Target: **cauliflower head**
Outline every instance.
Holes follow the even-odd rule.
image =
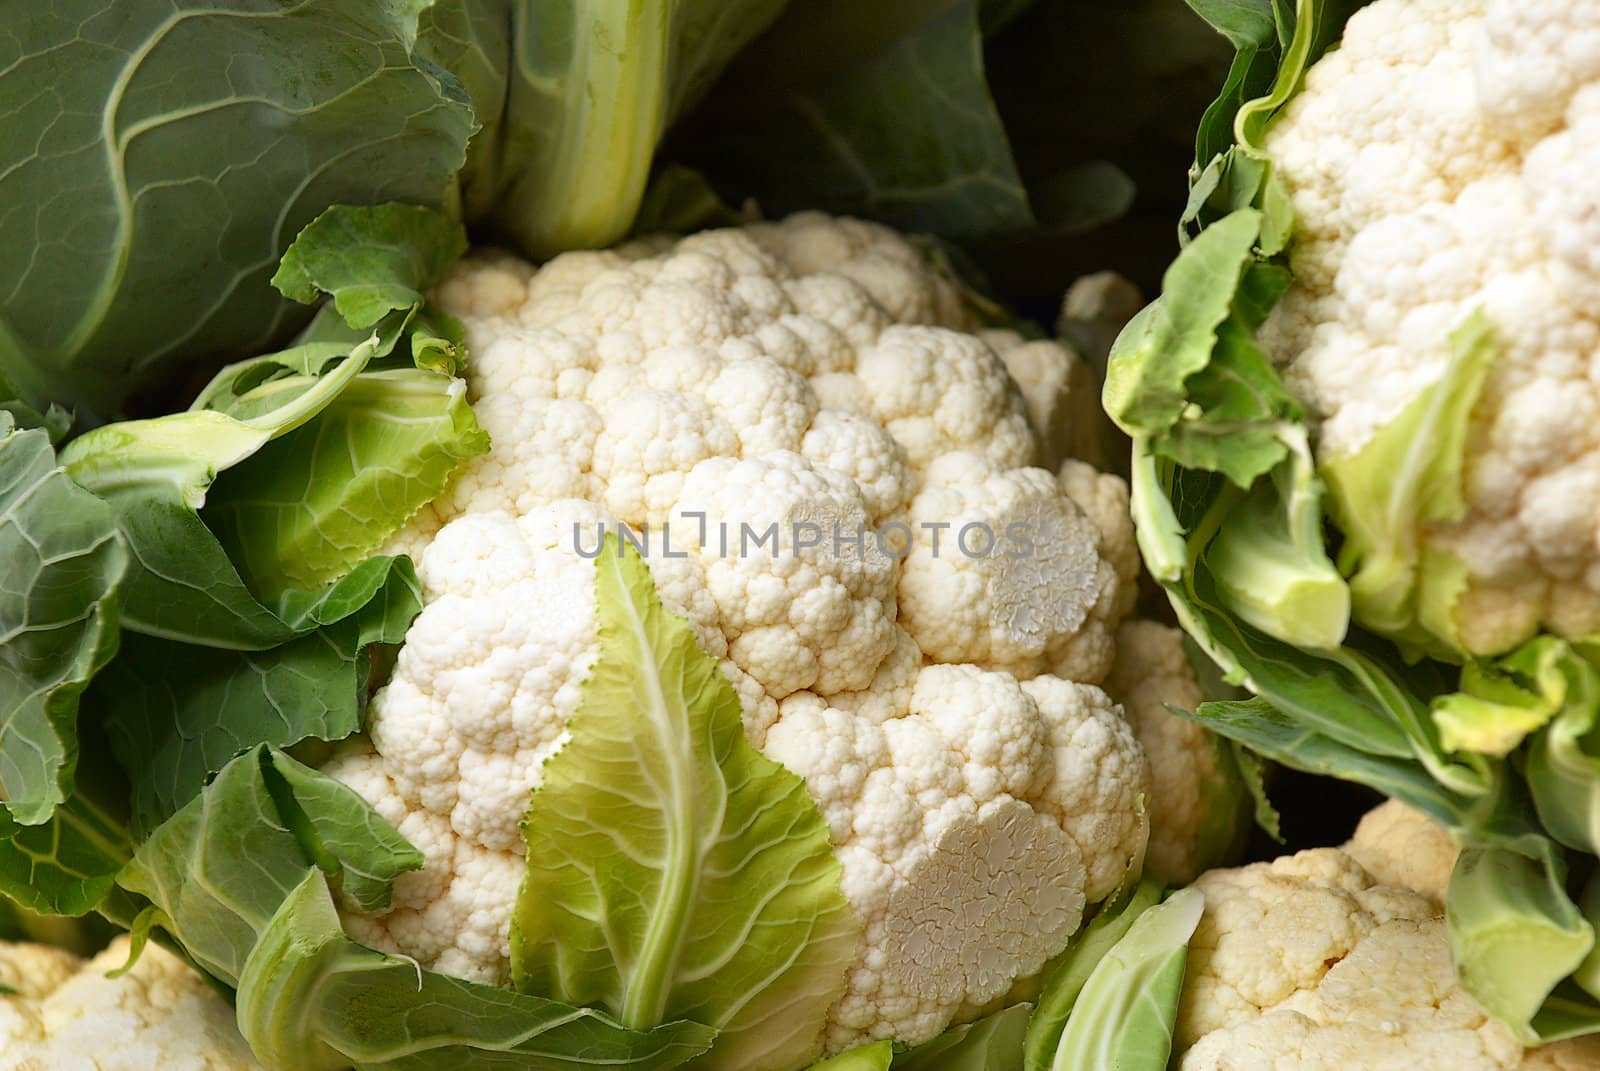
[[[1319,424],[1319,452],[1324,463],[1359,450],[1445,372],[1451,358],[1450,334],[1480,310],[1492,324],[1495,359],[1468,426],[1464,463],[1465,516],[1423,527],[1422,544],[1464,566],[1463,590],[1451,609],[1450,642],[1473,654],[1502,653],[1543,629],[1567,636],[1591,634],[1600,623],[1600,252],[1600,6],[1566,0],[1377,0],[1350,17],[1340,45],[1309,70],[1303,89],[1266,136],[1266,146],[1295,208],[1294,285],[1263,330],[1262,340]]]
[[[1488,1016],[1458,984],[1453,974],[1440,897],[1456,854],[1447,833],[1415,811],[1392,801],[1370,812],[1345,848],[1316,849],[1236,869],[1209,871],[1194,884],[1205,895],[1206,909],[1189,947],[1188,969],[1174,1033],[1179,1071],[1408,1071],[1418,1068],[1448,1068],[1452,1071],[1543,1071],[1596,1066],[1600,1045],[1593,1036],[1525,1051],[1506,1028]],[[1401,877],[1419,879],[1426,892],[1397,883]],[[1372,861],[1376,873],[1357,860]]]
[[[88,962],[69,952],[48,946],[22,943],[0,943],[0,984],[13,992],[0,996],[0,1068],[4,1071],[145,1071],[157,1067],[174,1071],[260,1071],[236,1024],[232,1007],[192,967],[165,949],[151,943],[127,973],[112,979],[107,974],[127,963],[130,939],[124,935]]]
[[[425,604],[370,712],[368,737],[349,743],[324,768],[357,790],[426,855],[426,867],[399,880],[390,911],[347,918],[355,938],[457,976],[503,984],[508,979],[508,924],[525,862],[518,824],[545,760],[559,749],[596,650],[592,558],[602,532],[624,533],[640,547],[665,605],[685,618],[738,690],[748,739],[802,776],[826,819],[865,938],[826,1030],[831,1051],[871,1038],[929,1039],[1041,967],[1078,927],[1085,904],[1110,894],[1144,852],[1152,768],[1121,708],[1098,686],[1114,666],[1116,629],[1133,605],[1137,568],[1125,486],[1070,459],[1053,472],[1042,444],[1072,437],[1032,421],[1058,418],[1084,378],[1075,356],[1057,344],[998,339],[1035,385],[1032,407],[950,283],[898,234],[866,223],[805,213],[785,220],[559,256],[540,269],[494,252],[473,255],[435,296],[466,325],[471,399],[494,443],[394,543],[417,561]]]

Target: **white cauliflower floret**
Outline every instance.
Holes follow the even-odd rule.
[[[1083,357],[1057,340],[1026,340],[1008,328],[983,331],[980,336],[1000,355],[1010,375],[1023,393],[1029,420],[1040,442],[1038,464],[1054,470],[1068,457],[1098,459],[1103,413],[1100,405],[1098,377]]]
[[[1319,422],[1319,453],[1325,461],[1357,450],[1442,374],[1451,355],[1449,335],[1480,309],[1494,326],[1497,357],[1473,414],[1465,454],[1466,517],[1419,532],[1420,539],[1464,563],[1468,582],[1453,610],[1453,628],[1467,652],[1486,654],[1508,650],[1541,629],[1581,636],[1600,627],[1600,296],[1600,6],[1563,0],[1379,0],[1351,16],[1340,44],[1309,71],[1304,88],[1268,133],[1266,146],[1292,197],[1297,229],[1292,255],[1295,283],[1264,329],[1263,339]]]
[[[508,928],[526,851],[518,825],[545,760],[561,746],[596,651],[592,557],[604,530],[637,543],[667,608],[682,615],[739,692],[748,739],[804,776],[830,828],[865,938],[826,1033],[833,1048],[870,1036],[925,1040],[1003,993],[1062,949],[1088,904],[1109,895],[1144,852],[1150,769],[1119,707],[1094,685],[1110,667],[1116,625],[1132,609],[1137,568],[1124,484],[1069,460],[1058,478],[1040,443],[1067,443],[1080,374],[1064,348],[991,335],[1030,376],[1035,418],[1000,354],[977,333],[960,291],[904,239],[883,227],[814,215],[558,257],[536,272],[496,254],[470,256],[434,297],[466,324],[469,395],[494,443],[393,544],[418,560],[424,605],[371,709],[367,737],[344,746],[324,768],[360,792],[425,855],[425,867],[398,880],[391,909],[346,917],[357,939],[456,976],[504,984],[508,977]],[[961,556],[956,536],[967,521],[989,527],[998,543],[983,561]],[[934,558],[921,525],[942,523],[953,557]],[[1025,553],[1001,558],[1008,538]]]
[[[154,943],[145,947],[137,963],[125,974],[112,979],[106,975],[127,962],[131,941],[124,935],[91,960],[83,961],[69,953],[41,945],[0,943],[0,983],[16,992],[0,995],[0,1070],[9,1071],[147,1071],[153,1067],[175,1071],[259,1071],[259,1066],[237,1027],[232,1007],[190,965]]]
[[[955,451],[975,451],[1005,467],[1027,466],[1036,462],[1038,446],[1019,391],[996,353],[978,337],[937,328],[894,326],[884,331],[876,344],[860,354],[854,374],[864,383],[869,404],[887,431],[904,446],[914,467],[926,469],[940,455]]]
[[[1205,913],[1191,942],[1174,1040],[1179,1071],[1411,1071],[1422,1068],[1456,1071],[1526,1071],[1597,1066],[1600,1039],[1590,1037],[1525,1051],[1505,1027],[1489,1017],[1455,981],[1440,901],[1415,890],[1381,881],[1355,860],[1357,855],[1381,858],[1386,866],[1405,866],[1400,853],[1416,849],[1423,857],[1415,866],[1430,886],[1438,886],[1441,862],[1446,876],[1454,857],[1444,832],[1401,804],[1389,803],[1369,814],[1346,849],[1317,849],[1242,868],[1207,872],[1194,885],[1205,895]]]
[[[941,661],[977,663],[1025,678],[1045,671],[1087,682],[1098,682],[1109,668],[1113,624],[1127,609],[1127,585],[1114,564],[1100,555],[1098,527],[1043,468],[1006,469],[978,454],[946,453],[928,468],[926,485],[909,507],[915,541],[904,563],[901,584],[901,621],[928,656]],[[967,616],[951,615],[951,605],[969,607]]]
[[[1121,704],[1152,770],[1152,790],[1148,802],[1151,832],[1146,857],[1146,870],[1167,882],[1183,884],[1193,880],[1200,865],[1197,854],[1208,816],[1207,793],[1224,777],[1215,760],[1210,734],[1200,725],[1171,713],[1168,704],[1193,712],[1203,700],[1178,630],[1150,621],[1126,621],[1116,637],[1116,657],[1104,688]]]
[[[693,469],[674,511],[691,552],[701,562],[708,590],[716,604],[732,660],[777,699],[804,688],[826,693],[866,688],[894,644],[896,563],[868,533],[870,518],[858,487],[847,476],[791,453],[775,453],[757,460],[715,459]],[[740,525],[725,532],[715,525],[725,518],[738,518]],[[758,547],[755,540],[769,533],[772,538]],[[697,528],[708,525],[703,541]]]
[[[833,1015],[826,1043],[834,1052],[872,1038],[898,1038],[915,1044],[939,1034],[958,1011],[1002,996],[1017,978],[1033,974],[1078,926],[1085,903],[1105,897],[1122,880],[1141,853],[1145,834],[1138,797],[1148,789],[1148,769],[1126,723],[1106,695],[1094,687],[1042,676],[1020,686],[1012,676],[961,664],[922,667],[908,692],[898,684],[903,672],[890,661],[881,693],[905,696],[900,709],[842,709],[809,692],[787,698],[767,738],[766,752],[805,778],[827,821],[844,870],[844,889],[865,927],[865,946]]]

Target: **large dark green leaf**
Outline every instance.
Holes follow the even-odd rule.
[[[107,728],[113,749],[133,783],[133,818],[136,829],[149,830],[198,793],[205,781],[243,750],[262,743],[285,747],[310,739],[336,742],[360,730],[367,699],[372,643],[399,643],[422,601],[409,558],[374,558],[322,593],[290,593],[275,618],[293,639],[264,651],[241,651],[128,634],[121,654],[102,672],[95,689],[108,713]]]
[[[398,201],[440,205],[475,125],[469,107],[447,74],[412,62],[408,49],[418,5],[347,0],[243,0],[221,6],[192,0],[12,0],[0,15],[8,30],[0,39],[0,193],[0,245],[13,252],[0,267],[0,371],[31,401],[58,400],[83,404],[109,416],[131,392],[157,385],[185,361],[259,350],[303,316],[265,285],[295,233],[329,204]]]
[[[125,828],[115,818],[80,793],[58,806],[42,825],[21,826],[0,810],[0,892],[26,909],[45,915],[81,916],[99,907],[112,891],[117,873],[130,858],[133,846]]]
[[[687,147],[689,161],[705,168],[720,188],[757,198],[766,212],[776,214],[812,207],[877,219],[903,230],[928,231],[951,237],[976,237],[1029,229],[1036,221],[985,78],[977,0],[919,0],[873,6],[835,0],[796,0],[719,96],[703,142]]]
[[[118,642],[118,593],[129,559],[110,507],[77,485],[59,465],[45,429],[13,430],[9,413],[0,413],[0,796],[6,816],[29,825],[43,822],[70,791],[76,758],[78,699],[96,672],[112,657]]]

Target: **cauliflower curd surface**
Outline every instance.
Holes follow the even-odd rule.
[[[1319,450],[1324,460],[1357,450],[1442,375],[1451,357],[1450,334],[1479,310],[1492,322],[1497,356],[1470,423],[1465,460],[1466,517],[1425,530],[1420,538],[1464,564],[1467,584],[1452,614],[1462,647],[1473,654],[1501,653],[1543,629],[1574,637],[1600,630],[1600,4],[1570,0],[1379,0],[1351,16],[1340,44],[1309,70],[1304,87],[1266,137],[1266,148],[1292,196],[1296,230],[1291,259],[1296,281],[1261,336],[1319,422]]]
[[[392,911],[346,919],[353,937],[455,976],[505,983],[510,914],[524,866],[519,823],[544,761],[559,748],[596,648],[592,554],[601,530],[637,537],[665,604],[686,618],[737,687],[750,740],[803,777],[829,825],[864,941],[823,1039],[831,1052],[870,1038],[928,1039],[1039,970],[1079,926],[1085,905],[1109,895],[1145,852],[1153,770],[1137,737],[1158,735],[1145,716],[1137,730],[1100,686],[1117,660],[1116,630],[1133,606],[1137,568],[1125,485],[1072,460],[1037,468],[1068,435],[1030,423],[1030,412],[1068,421],[1097,405],[1075,353],[994,330],[980,336],[960,292],[899,235],[875,225],[805,213],[787,220],[560,256],[539,269],[494,252],[471,256],[435,297],[466,324],[471,399],[494,445],[396,540],[418,563],[425,604],[371,710],[369,732],[325,767],[357,790],[426,855],[426,868],[399,881]],[[1167,733],[1158,770],[1184,786],[1211,772],[1207,742]],[[1179,880],[1191,863],[1180,832],[1154,841]],[[1000,351],[1027,370],[1025,398]]]

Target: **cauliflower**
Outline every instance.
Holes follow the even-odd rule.
[[[1439,1068],[1454,1071],[1552,1071],[1595,1066],[1600,1059],[1600,1042],[1593,1037],[1526,1050],[1460,988],[1453,975],[1440,898],[1456,855],[1445,832],[1402,804],[1390,801],[1367,815],[1351,842],[1342,849],[1316,849],[1237,869],[1207,872],[1195,882],[1206,898],[1205,913],[1189,946],[1188,970],[1174,1033],[1179,1071],[1342,1071],[1353,1066],[1375,1071]],[[1390,882],[1401,875],[1418,882],[1425,892]],[[1385,877],[1381,878],[1357,860],[1369,860]]]
[[[1226,775],[1218,768],[1209,732],[1197,723],[1172,715],[1167,704],[1193,712],[1204,699],[1195,680],[1178,630],[1151,621],[1124,622],[1116,637],[1116,658],[1105,688],[1123,706],[1137,740],[1151,767],[1155,790],[1148,799],[1150,830],[1145,869],[1164,881],[1181,884],[1192,881],[1203,862],[1199,858],[1205,824],[1208,819],[1207,794]]]
[[[1492,323],[1497,354],[1467,431],[1464,464],[1465,517],[1428,526],[1419,534],[1425,549],[1448,553],[1465,566],[1464,587],[1452,610],[1451,638],[1470,654],[1502,653],[1543,629],[1567,636],[1588,635],[1600,625],[1600,288],[1600,6],[1568,0],[1378,0],[1350,17],[1340,45],[1317,63],[1264,144],[1295,208],[1294,285],[1263,329],[1262,341],[1280,363],[1290,387],[1319,421],[1319,450],[1323,463],[1358,450],[1442,375],[1451,356],[1450,334],[1481,309]]]
[[[640,546],[665,605],[683,617],[738,690],[748,739],[802,776],[826,820],[865,939],[825,1031],[830,1052],[876,1037],[920,1043],[1001,996],[1063,948],[1089,904],[1110,894],[1143,856],[1149,807],[1173,825],[1156,835],[1162,860],[1180,866],[1195,828],[1193,779],[1206,776],[1205,742],[1155,713],[1156,692],[1140,690],[1137,730],[1099,684],[1114,667],[1116,630],[1133,605],[1137,568],[1125,485],[1069,458],[1054,472],[1040,442],[1070,442],[1061,394],[1081,392],[1083,372],[1069,350],[1047,341],[1025,344],[1031,400],[969,316],[959,292],[898,235],[875,225],[805,213],[786,220],[560,256],[538,269],[494,252],[472,256],[435,296],[466,324],[471,399],[494,443],[394,543],[417,561],[425,605],[371,707],[368,735],[343,747],[324,768],[360,793],[426,855],[426,867],[398,881],[391,910],[346,919],[355,938],[455,976],[502,984],[509,978],[508,925],[524,865],[519,820],[545,760],[559,749],[597,647],[592,558],[603,532],[621,533]],[[1138,735],[1160,743],[1155,779]],[[1020,339],[995,338],[1021,368]]]
[[[127,962],[130,940],[124,935],[87,963],[65,950],[34,944],[0,943],[0,985],[12,992],[0,996],[0,1071],[149,1071],[152,1067],[179,1071],[258,1071],[259,1067],[235,1024],[233,1008],[187,964],[160,946],[148,945],[130,971],[114,979],[106,974]]]

